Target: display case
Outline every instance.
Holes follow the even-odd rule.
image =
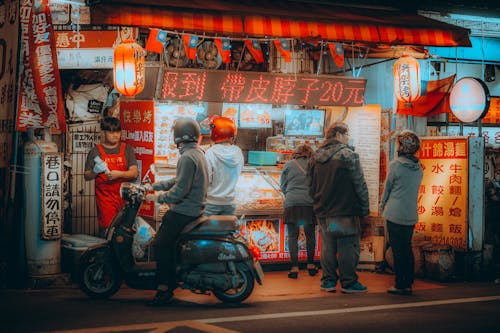
[[[251,167],[244,167],[238,181],[236,188],[236,206],[237,204],[236,214],[240,216],[243,215],[282,215],[283,211],[283,196],[279,190],[269,182],[257,168]]]

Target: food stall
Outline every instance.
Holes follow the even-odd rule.
[[[200,122],[209,115],[218,114],[230,117],[235,120],[239,130],[238,145],[251,148],[255,136],[243,134],[249,131],[271,130],[273,135],[266,137],[264,150],[244,150],[246,157],[246,164],[239,179],[236,191],[237,215],[240,220],[240,231],[247,240],[260,248],[262,263],[289,262],[289,256],[286,226],[283,222],[283,195],[280,189],[280,177],[283,164],[290,159],[291,153],[298,145],[308,144],[315,149],[321,145],[324,140],[324,131],[328,124],[341,119],[350,126],[354,145],[359,153],[369,189],[371,218],[370,225],[364,226],[363,238],[361,242],[361,266],[372,269],[383,260],[383,235],[374,231],[382,225],[378,216],[378,205],[380,186],[380,149],[381,113],[380,106],[311,108],[306,110],[297,106],[278,107],[268,104],[191,102],[177,101],[140,101],[123,99],[120,104],[124,138],[135,147],[140,173],[142,177],[152,163],[156,167],[156,181],[174,177],[178,151],[172,141],[171,127],[176,118],[186,115]],[[167,207],[147,202],[140,214],[151,218],[158,224]],[[299,260],[306,261],[305,243],[305,236],[302,230],[299,236]],[[321,241],[318,230],[316,230],[317,246],[314,257],[319,260]]]

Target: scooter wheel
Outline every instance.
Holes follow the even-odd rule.
[[[95,299],[105,299],[110,297],[118,291],[122,282],[122,276],[120,271],[116,264],[115,265],[109,257],[90,257],[81,266],[79,277],[80,289],[88,296]]]
[[[237,288],[232,288],[224,291],[218,290],[213,291],[214,295],[221,301],[225,303],[241,303],[250,296],[254,288],[254,279],[252,273],[248,270],[246,266],[239,265],[235,268],[237,273],[239,282]]]

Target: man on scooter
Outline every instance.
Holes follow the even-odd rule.
[[[198,143],[200,136],[200,128],[197,122],[190,118],[178,118],[173,127],[174,140],[180,153],[180,157],[177,164],[176,177],[167,181],[157,182],[152,185],[153,190],[166,191],[157,195],[149,194],[145,199],[173,205],[164,216],[160,227],[155,237],[154,244],[157,267],[156,271],[158,284],[156,295],[148,304],[152,306],[161,306],[167,304],[173,297],[173,292],[177,286],[175,272],[175,248],[178,237],[185,226],[203,214],[207,193],[208,180],[206,160],[203,151],[199,148]]]

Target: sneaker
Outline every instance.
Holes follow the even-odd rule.
[[[321,290],[329,292],[335,292],[336,290],[336,282],[329,280],[323,280],[321,284],[320,289]]]
[[[358,282],[357,282],[352,285],[348,287],[342,287],[341,290],[344,293],[349,293],[347,294],[356,293],[364,293],[368,291],[368,288],[360,283]]]
[[[410,288],[397,288],[394,286],[390,288],[386,291],[390,294],[399,295],[412,295],[412,289]]]
[[[307,264],[307,269],[310,276],[314,276],[318,273],[318,269],[316,265],[314,264]]]
[[[169,290],[157,290],[157,291],[154,297],[148,304],[148,306],[153,306],[157,307],[158,306],[162,306],[166,305],[172,301],[173,297],[173,292]]]

